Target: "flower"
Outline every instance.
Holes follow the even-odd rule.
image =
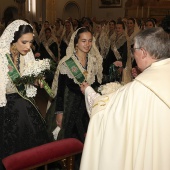
[[[118,82],[110,82],[112,83],[108,83],[104,85],[102,85],[98,88],[98,92],[99,92],[103,95],[115,92],[116,91],[121,87],[123,86]]]
[[[37,88],[33,87],[35,86],[30,85],[26,85],[26,96],[29,97],[34,97],[37,93]]]
[[[35,77],[39,75],[41,73],[46,70],[50,70],[50,60],[48,59],[45,59],[41,60],[34,60],[30,62],[25,65],[24,70],[22,74],[22,77],[30,75],[34,75]]]
[[[36,80],[40,80],[44,86],[44,88],[46,91],[50,96],[51,97],[53,97],[53,94],[50,88],[46,82],[45,83],[44,76],[45,72],[50,71],[50,59],[44,59],[42,60],[34,60],[30,62],[26,63],[22,74],[21,77],[17,77],[14,82],[14,83],[16,86],[25,85],[26,92],[26,96],[29,97],[34,97],[37,93],[37,89],[34,85],[34,84]]]

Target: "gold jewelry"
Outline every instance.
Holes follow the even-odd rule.
[[[96,107],[97,105],[101,106],[105,106],[108,101],[109,101],[109,97],[107,95],[106,97],[105,95],[104,100],[100,100],[95,104],[94,104],[92,108]]]
[[[11,54],[14,56],[18,55],[18,51],[16,46],[17,45],[13,44],[11,46]]]
[[[19,50],[18,52],[17,48],[15,44],[12,44],[10,49],[12,58],[13,61],[18,70],[19,70],[20,59],[19,58]]]
[[[78,50],[78,46],[76,44],[75,51],[76,53]]]
[[[83,74],[85,77],[85,79],[87,79],[88,71],[86,69],[83,73]]]

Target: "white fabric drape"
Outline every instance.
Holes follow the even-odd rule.
[[[170,168],[170,124],[170,76],[166,76],[170,71],[170,59],[166,59],[152,64],[152,66],[147,69],[142,73],[132,82],[124,86],[114,93],[109,95],[107,95],[108,99],[105,105],[96,105],[99,101],[103,100],[106,96],[102,96],[97,98],[94,103],[94,107],[91,114],[91,119],[89,125],[82,156],[80,170],[154,170],[169,170]]]

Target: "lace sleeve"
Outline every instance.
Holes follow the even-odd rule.
[[[95,92],[93,88],[90,86],[88,86],[85,91],[85,99],[87,111],[89,115],[90,116],[93,104],[94,100],[99,96],[100,96],[100,94]]]

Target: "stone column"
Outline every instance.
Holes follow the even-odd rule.
[[[25,7],[25,3],[27,2],[23,1],[24,2],[20,1],[22,2],[18,1],[15,3],[17,3],[18,9],[18,17],[21,19],[25,19],[25,10],[26,12]]]
[[[92,0],[85,0],[85,16],[87,17],[91,17],[92,15]]]

